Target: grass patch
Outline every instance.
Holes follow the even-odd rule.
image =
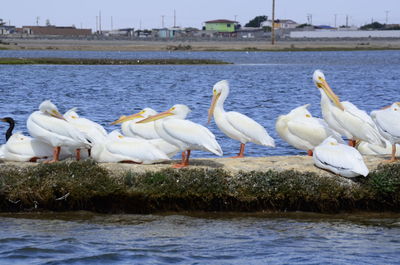
[[[230,64],[223,61],[216,60],[200,59],[99,59],[77,58],[0,58],[0,64],[40,64],[63,65],[193,65],[216,64]]]
[[[215,211],[259,211],[263,210],[284,211],[307,211],[328,213],[344,211],[364,210],[369,211],[400,211],[400,164],[386,165],[380,167],[366,178],[359,178],[351,186],[338,177],[324,177],[311,173],[301,173],[294,171],[241,172],[233,176],[220,169],[186,169],[180,170],[168,169],[150,173],[141,173],[129,172],[117,177],[91,160],[81,162],[64,162],[21,168],[6,166],[0,167],[0,211],[50,210],[54,211],[83,210],[112,213],[118,212],[131,213],[147,213],[163,211],[188,211],[192,210]]]

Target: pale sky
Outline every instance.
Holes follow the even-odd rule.
[[[111,16],[114,29],[129,27],[148,29],[162,27],[162,18],[164,14],[164,25],[168,27],[173,26],[175,8],[176,12],[176,25],[183,27],[194,27],[201,28],[204,21],[216,19],[235,19],[243,25],[256,16],[261,15],[267,15],[271,17],[272,0],[199,0],[195,1],[173,0],[164,1],[160,0],[82,0],[14,0],[10,1],[2,1],[0,11],[0,17],[6,22],[19,27],[25,25],[36,25],[36,17],[39,17],[39,25],[44,25],[47,19],[56,26],[72,26],[96,29],[96,16],[101,12],[103,30],[111,29]],[[292,19],[299,23],[307,23],[307,15],[311,14],[313,24],[318,25],[324,24],[334,26],[335,13],[337,18],[337,26],[345,24],[347,14],[349,18],[349,24],[359,26],[369,22],[373,19],[381,23],[385,23],[387,14],[388,23],[400,23],[400,0],[332,0],[328,1],[322,0],[276,0],[276,19]]]

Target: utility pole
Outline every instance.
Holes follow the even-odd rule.
[[[346,28],[348,28],[348,25],[349,17],[350,16],[346,15]]]
[[[312,25],[312,14],[307,14],[307,18],[308,24]]]
[[[385,11],[386,15],[385,24],[388,24],[388,17],[389,11],[387,10]]]
[[[111,15],[111,32],[113,29],[113,17]]]
[[[36,25],[38,26],[39,25],[39,21],[40,17],[38,15],[36,18]]]
[[[161,15],[162,20],[161,23],[163,29],[164,27],[164,19],[165,15]]]
[[[96,32],[98,32],[98,16],[96,16]]]
[[[102,29],[101,28],[101,11],[99,11],[99,33],[101,34]]]
[[[234,15],[234,21],[236,21],[238,15]]]
[[[337,23],[337,14],[334,14],[334,26],[336,29]]]
[[[274,45],[275,43],[275,0],[272,0],[272,19],[271,36],[271,44]]]
[[[174,8],[174,25],[173,23],[175,29],[176,25],[176,11]]]

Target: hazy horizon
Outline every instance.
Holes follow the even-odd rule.
[[[23,0],[15,0],[2,3],[2,7],[0,11],[0,16],[5,22],[18,27],[29,25],[36,25],[37,19],[39,25],[45,25],[47,19],[55,26],[69,26],[74,25],[79,28],[87,28],[96,29],[96,18],[101,10],[102,30],[110,30],[112,25],[113,29],[131,27],[145,29],[158,28],[162,26],[162,16],[164,16],[164,27],[171,27],[174,23],[174,10],[176,10],[176,26],[201,28],[204,21],[216,19],[236,19],[242,26],[257,15],[265,15],[271,18],[272,0],[253,0],[250,5],[238,0],[225,0],[215,1],[207,0],[192,2],[180,0],[160,1],[149,0],[144,2],[123,0],[119,1],[92,0],[80,1],[74,0],[66,1],[42,0],[35,1]],[[336,26],[344,25],[348,15],[350,25],[358,26],[375,21],[385,23],[387,18],[388,23],[400,23],[400,17],[399,0],[387,0],[375,1],[353,0],[322,1],[312,0],[297,1],[285,0],[276,0],[276,19],[291,19],[299,23],[307,23],[310,16],[314,25],[330,25],[334,27],[336,14]]]

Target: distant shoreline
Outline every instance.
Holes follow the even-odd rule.
[[[5,64],[21,65],[32,64],[40,64],[63,65],[194,65],[217,64],[231,64],[223,61],[216,60],[200,59],[100,59],[78,58],[0,58],[0,65]]]
[[[260,40],[232,40],[186,41],[171,40],[167,41],[161,40],[154,41],[146,40],[100,40],[66,39],[38,39],[24,38],[20,39],[16,38],[2,38],[0,45],[0,49],[5,50],[53,50],[76,51],[285,51],[344,51],[367,50],[400,50],[400,39],[312,39],[282,40],[273,45],[267,40],[264,41]]]

